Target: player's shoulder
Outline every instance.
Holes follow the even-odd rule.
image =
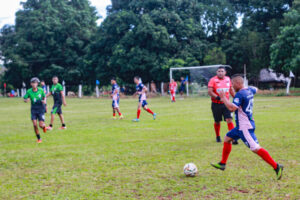
[[[44,89],[40,87],[38,87],[38,91],[44,91]]]
[[[33,92],[33,89],[31,88],[27,90],[27,93],[29,93]]]
[[[214,76],[209,80],[213,81],[217,81],[218,79],[218,77],[216,76]]]
[[[230,77],[229,76],[225,76],[224,79],[226,81],[231,81]]]

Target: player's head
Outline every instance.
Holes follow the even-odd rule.
[[[57,76],[53,76],[52,79],[52,81],[54,85],[58,83],[59,80]]]
[[[184,77],[181,77],[181,80],[184,80]]]
[[[36,89],[37,88],[39,83],[40,83],[39,79],[37,77],[33,77],[30,81],[32,88]]]
[[[111,85],[116,84],[116,78],[112,77],[114,78],[111,78],[111,84],[113,84]]]
[[[220,66],[220,68],[219,66],[217,70],[216,74],[217,72],[217,77],[221,79],[223,79],[224,78],[226,74],[226,70],[224,66]]]
[[[175,82],[174,81],[174,79],[171,79],[171,83]]]
[[[40,84],[42,85],[40,86],[45,86],[45,81],[43,80],[41,80]]]
[[[242,75],[236,74],[238,75],[233,75],[232,78],[232,85],[235,91],[237,92],[241,89],[244,88],[244,79]]]
[[[135,84],[139,84],[140,82],[140,77],[139,76],[135,76],[134,78],[134,82]]]

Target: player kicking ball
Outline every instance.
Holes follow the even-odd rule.
[[[169,85],[170,92],[171,98],[171,102],[176,102],[175,98],[177,87],[177,83],[173,80],[175,79],[172,79]]]
[[[223,148],[222,159],[219,163],[215,164],[210,164],[214,167],[221,170],[225,170],[227,160],[231,151],[232,146],[231,142],[234,140],[242,139],[242,140],[250,149],[250,150],[258,155],[266,162],[273,167],[276,173],[278,180],[282,178],[283,166],[278,163],[276,163],[267,151],[259,145],[258,141],[255,135],[255,123],[252,116],[253,110],[253,98],[257,91],[257,88],[252,87],[246,88],[244,86],[244,80],[242,76],[237,75],[232,78],[233,89],[237,92],[234,98],[232,104],[226,97],[226,95],[223,90],[219,92],[219,96],[229,110],[233,112],[235,111],[236,127],[227,133],[224,139],[224,144]]]
[[[112,91],[111,95],[112,99],[112,103],[113,115],[113,119],[116,119],[116,113],[117,111],[119,115],[119,119],[123,119],[123,116],[121,112],[120,111],[119,106],[120,94],[119,96],[120,89],[116,82],[116,79],[114,78],[111,79]]]
[[[136,77],[138,76],[134,77],[134,82],[136,85],[136,94],[140,95],[139,96],[139,102],[137,112],[137,118],[132,120],[134,122],[139,122],[140,120],[139,121],[141,111],[141,107],[143,107],[144,110],[153,115],[153,118],[155,121],[156,117],[156,113],[153,113],[150,108],[147,107],[146,95],[147,89],[144,85],[140,80],[140,77]]]
[[[38,87],[39,82],[38,78],[35,77],[30,80],[32,88],[28,90],[27,91],[24,97],[24,102],[28,102],[30,98],[31,104],[31,118],[36,136],[37,138],[37,143],[41,143],[42,142],[37,123],[37,119],[39,121],[39,125],[43,130],[45,134],[46,132],[46,127],[44,122],[45,118],[44,116],[45,112],[45,105],[44,107],[45,101],[45,94],[42,88]]]
[[[57,82],[59,81],[59,80],[57,76],[54,76],[52,79],[53,84],[51,88],[49,93],[45,96],[47,97],[51,95],[53,96],[54,104],[51,113],[51,121],[48,127],[47,126],[47,130],[51,130],[53,129],[53,125],[54,119],[55,114],[58,114],[59,117],[62,124],[63,125],[59,128],[62,130],[67,128],[65,124],[64,119],[61,107],[63,103],[64,106],[68,105],[66,103],[65,97],[63,92],[63,88],[61,84]]]

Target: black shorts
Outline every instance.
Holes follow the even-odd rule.
[[[44,112],[31,112],[31,120],[34,120],[43,121],[44,123],[45,119]]]
[[[51,112],[53,114],[62,114],[62,109],[61,108],[62,104],[54,104],[54,105]]]
[[[232,115],[230,111],[228,110],[224,104],[220,104],[214,103],[212,102],[211,108],[213,113],[213,115],[215,122],[221,122],[224,118],[224,120],[228,119],[232,119]]]

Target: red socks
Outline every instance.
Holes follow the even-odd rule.
[[[123,114],[120,112],[118,112],[119,116],[121,116]]]
[[[220,129],[221,125],[216,123],[214,123],[214,130],[215,128],[216,137],[219,137],[220,135]]]
[[[146,111],[151,114],[153,115],[154,114],[151,110],[150,108],[146,108],[148,109]]]
[[[234,123],[232,121],[231,123],[227,123],[228,127],[228,129],[229,131],[233,129],[234,129]]]
[[[140,117],[141,109],[138,109],[137,112],[137,119],[141,118]]]
[[[223,148],[222,159],[220,163],[222,164],[226,164],[228,158],[232,148],[232,144],[230,143],[228,143],[224,142]]]
[[[260,148],[257,153],[261,158],[273,167],[273,169],[277,169],[277,164],[266,150],[262,148]]]
[[[116,113],[113,113],[113,117],[117,116],[116,115]]]

